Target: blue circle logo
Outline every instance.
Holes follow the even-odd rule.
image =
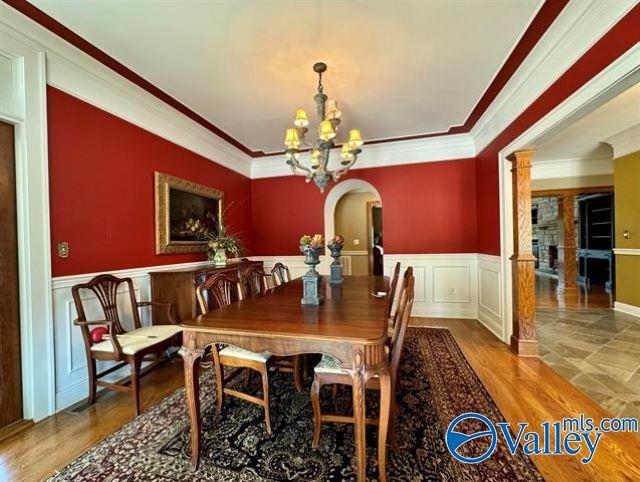
[[[476,413],[466,413],[455,418],[450,424],[446,433],[446,444],[451,454],[459,461],[472,464],[479,463],[487,459],[494,452],[497,442],[497,434],[494,424],[486,416]],[[457,451],[468,442],[483,437],[489,438],[489,442],[487,446],[482,448],[482,453],[473,457],[462,455]],[[486,430],[478,431],[472,434],[463,433],[455,430],[458,425],[465,420],[478,421],[487,427]]]

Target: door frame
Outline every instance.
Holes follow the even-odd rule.
[[[512,192],[511,167],[507,157],[516,151],[535,148],[535,144],[544,136],[550,136],[564,129],[589,112],[602,105],[630,87],[640,82],[640,44],[631,48],[572,95],[501,150],[498,156],[499,169],[500,237],[501,269],[500,297],[503,315],[502,340],[508,343],[513,332],[513,315],[512,311],[514,295],[512,283],[512,270],[510,258],[513,254],[513,236],[514,214],[512,204]]]
[[[376,206],[382,207],[382,202],[378,199],[379,200],[367,201],[366,204],[367,236],[367,246],[368,266],[368,270],[370,276],[373,272],[373,235],[372,237],[373,229],[373,223],[372,208]]]
[[[0,22],[0,54],[11,61],[13,78],[4,87],[11,92],[10,101],[0,113],[0,119],[15,126],[15,149],[18,251],[19,273],[23,409],[23,418],[36,421],[55,413],[55,364],[53,342],[52,290],[48,163],[46,109],[46,73],[45,52],[43,48],[19,34],[4,23]]]

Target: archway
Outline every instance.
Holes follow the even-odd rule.
[[[329,193],[325,200],[324,211],[325,238],[328,242],[336,233],[336,216],[341,200],[346,201],[345,195],[365,192],[370,194],[370,198],[366,204],[366,218],[364,206],[362,208],[362,218],[357,220],[366,223],[367,234],[360,235],[366,244],[357,253],[346,248],[342,255],[348,256],[363,255],[360,257],[352,258],[353,266],[357,265],[370,266],[367,270],[371,272],[373,263],[373,250],[372,242],[374,238],[370,236],[372,217],[369,212],[374,205],[371,201],[375,200],[375,206],[382,207],[382,199],[376,188],[368,182],[358,179],[350,179],[337,184]],[[382,257],[377,257],[378,263],[382,267]],[[381,254],[382,249],[375,251]],[[364,255],[369,255],[365,259]]]

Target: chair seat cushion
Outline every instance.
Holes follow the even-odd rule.
[[[337,374],[346,372],[340,367],[341,362],[335,357],[327,354],[323,354],[321,360],[316,366],[314,370],[317,373],[335,373]]]
[[[138,328],[121,335],[117,335],[117,339],[121,347],[123,353],[127,355],[133,355],[138,352],[160,342],[164,341],[181,332],[182,328],[176,325],[157,325]],[[114,352],[113,346],[111,340],[105,340],[92,346],[91,351],[110,352]]]
[[[242,359],[265,363],[272,355],[266,352],[260,353],[254,352],[233,346],[228,346],[219,351],[219,355],[222,357],[230,357]]]

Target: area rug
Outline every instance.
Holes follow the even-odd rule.
[[[323,424],[320,448],[312,450],[313,415],[308,388],[301,393],[294,391],[291,374],[275,374],[271,381],[271,411],[273,435],[267,436],[262,411],[258,406],[227,396],[223,412],[219,414],[214,408],[215,392],[211,370],[206,370],[201,387],[204,425],[203,446],[200,468],[194,473],[189,464],[189,428],[186,410],[184,389],[180,389],[89,450],[48,480],[53,481],[95,482],[104,481],[293,481],[355,480],[353,428],[350,424]],[[500,441],[492,456],[479,464],[463,464],[453,458],[446,447],[444,435],[451,420],[466,412],[477,412],[485,415],[494,422],[504,421],[502,415],[467,362],[449,331],[445,329],[411,328],[407,333],[397,397],[399,405],[397,450],[389,452],[388,480],[416,481],[425,480],[458,481],[537,481],[543,479],[526,455],[513,456]],[[367,434],[368,480],[377,480],[376,431],[370,427]],[[337,408],[348,411],[350,407],[350,388],[342,387],[337,396]],[[328,386],[323,394],[323,406],[328,412],[335,409]],[[367,392],[367,408],[373,412],[377,409],[376,392]]]

